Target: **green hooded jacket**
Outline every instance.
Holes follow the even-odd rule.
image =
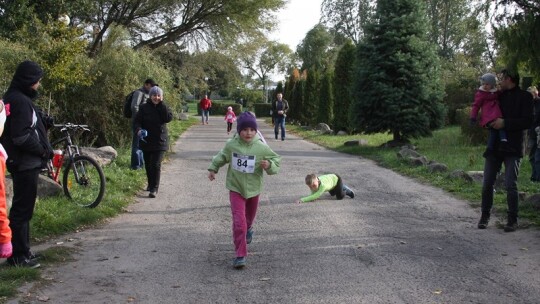
[[[226,188],[232,191],[239,193],[245,198],[250,198],[258,195],[262,192],[263,170],[260,166],[260,160],[268,160],[271,166],[265,170],[270,176],[279,172],[281,157],[277,154],[267,145],[261,141],[259,135],[256,135],[251,142],[245,142],[238,134],[228,140],[224,147],[218,154],[213,157],[212,162],[208,169],[210,171],[218,172],[219,168],[229,163],[226,180]]]

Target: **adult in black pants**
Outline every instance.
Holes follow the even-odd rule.
[[[46,124],[50,122],[33,103],[33,99],[37,97],[37,93],[43,73],[39,65],[31,61],[25,61],[19,64],[8,89],[3,97],[7,116],[4,131],[0,140],[8,155],[6,165],[13,178],[13,199],[9,217],[12,236],[13,254],[8,260],[8,264],[15,266],[28,267],[32,268],[39,267],[39,263],[35,259],[36,255],[30,251],[30,222],[32,218],[37,195],[38,176],[41,169],[52,156],[52,148],[48,140],[46,130]]]
[[[504,232],[511,232],[516,230],[518,225],[518,194],[517,181],[520,163],[525,151],[524,135],[525,131],[530,128],[533,121],[533,103],[531,94],[519,88],[519,73],[508,70],[503,70],[500,75],[500,86],[502,91],[499,101],[503,117],[495,120],[490,126],[495,129],[500,129],[504,128],[506,130],[509,149],[499,150],[501,140],[497,139],[493,150],[487,149],[484,154],[485,159],[483,187],[482,190],[482,214],[478,226],[479,230],[487,228],[493,203],[493,188],[497,174],[500,170],[504,162],[505,169],[505,185],[507,193],[507,203],[508,207],[507,216],[507,223],[504,228]]]
[[[155,198],[157,194],[160,182],[161,164],[164,154],[168,148],[168,134],[167,123],[171,121],[173,116],[170,110],[163,101],[163,92],[160,87],[156,86],[150,89],[150,97],[148,101],[140,107],[135,119],[134,124],[136,134],[141,137],[140,148],[143,152],[144,161],[148,184],[149,197]]]

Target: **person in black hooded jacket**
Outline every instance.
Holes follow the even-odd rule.
[[[155,86],[150,89],[149,94],[150,98],[145,104],[141,105],[134,121],[134,128],[136,133],[141,139],[140,144],[140,148],[143,152],[144,161],[148,184],[149,197],[155,198],[158,191],[160,181],[161,163],[164,155],[168,148],[168,130],[166,124],[172,121],[173,116],[168,106],[163,101],[163,91],[159,86]],[[143,138],[143,132],[147,134]]]
[[[9,217],[12,236],[13,254],[8,260],[8,264],[15,266],[29,267],[34,268],[39,266],[35,254],[30,251],[29,235],[30,231],[29,223],[32,218],[37,195],[38,176],[40,171],[52,156],[52,148],[49,142],[45,125],[45,118],[33,102],[37,95],[37,91],[44,72],[37,63],[30,61],[24,61],[18,65],[10,85],[3,98],[7,115],[4,132],[1,137],[0,141],[6,150],[8,157],[6,165],[13,178],[13,199]]]

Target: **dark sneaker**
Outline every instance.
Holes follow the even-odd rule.
[[[245,267],[246,265],[246,258],[244,257],[236,257],[233,262],[233,267],[237,269],[240,269]]]
[[[510,219],[504,227],[504,231],[507,232],[515,232],[517,230],[518,226],[517,221],[510,221]]]
[[[351,190],[350,189],[346,191],[346,195],[350,197],[352,200],[355,196],[355,193]]]
[[[37,260],[42,258],[44,256],[40,253],[30,251],[28,255],[27,256],[28,259],[33,260]]]
[[[30,269],[38,268],[41,266],[36,260],[32,260],[25,257],[21,257],[23,258],[8,258],[7,260],[8,264],[14,267],[32,268]]]
[[[150,199],[151,198],[155,198],[157,193],[155,191],[151,191],[149,194]]]
[[[247,244],[250,244],[252,242],[253,234],[253,229],[251,228],[249,228],[246,235],[246,240]]]
[[[490,215],[488,214],[482,214],[481,218],[478,224],[478,229],[486,229],[488,225],[490,219]]]

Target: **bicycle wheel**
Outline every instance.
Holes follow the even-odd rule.
[[[74,203],[82,207],[93,208],[99,205],[104,195],[105,189],[105,178],[102,170],[98,163],[93,159],[85,155],[79,155],[74,158],[74,162],[67,165],[63,175],[63,183],[62,183],[65,195],[69,197]]]

